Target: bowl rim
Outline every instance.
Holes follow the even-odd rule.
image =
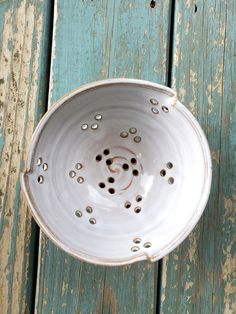
[[[179,244],[183,242],[193,229],[199,220],[206,206],[210,194],[212,177],[212,162],[209,145],[206,137],[200,125],[196,119],[188,109],[183,104],[178,101],[176,92],[172,89],[166,86],[145,80],[126,78],[112,78],[114,79],[109,79],[92,82],[81,86],[67,93],[57,100],[48,110],[40,120],[33,133],[27,156],[26,165],[26,169],[21,175],[21,186],[32,214],[35,220],[41,229],[54,244],[72,256],[82,261],[85,261],[93,264],[107,266],[118,266],[130,264],[142,260],[149,260],[154,262],[162,258],[176,248]],[[41,216],[39,211],[30,192],[28,181],[28,174],[30,174],[37,144],[44,127],[48,122],[53,113],[58,109],[69,99],[82,92],[98,88],[104,86],[114,85],[112,84],[128,84],[150,88],[166,93],[173,98],[172,105],[176,107],[187,119],[195,130],[202,148],[205,162],[205,172],[202,196],[197,207],[193,212],[193,214],[181,232],[168,244],[160,251],[150,256],[143,252],[127,259],[121,259],[117,260],[113,259],[101,258],[76,251],[63,243],[53,232]]]

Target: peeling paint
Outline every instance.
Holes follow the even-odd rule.
[[[198,81],[197,73],[191,69],[190,70],[190,82],[193,83],[197,83]]]
[[[20,189],[19,174],[24,166],[25,153],[28,148],[33,131],[36,117],[35,114],[35,106],[37,106],[38,86],[38,61],[40,53],[41,40],[42,36],[42,15],[38,16],[34,5],[25,0],[21,0],[17,6],[13,3],[10,5],[11,9],[5,11],[3,19],[4,23],[1,46],[0,57],[0,71],[1,75],[0,94],[0,101],[3,106],[0,114],[1,130],[1,145],[2,155],[0,167],[0,191],[7,191],[1,199],[0,252],[0,301],[2,312],[25,313],[27,305],[27,294],[32,293],[26,289],[29,281],[29,261],[30,257],[29,244],[31,240],[31,217],[28,212],[27,206]],[[35,38],[37,42],[35,46]],[[30,106],[28,106],[30,99]]]
[[[174,54],[173,58],[174,66],[178,67],[180,56],[180,52],[179,48],[180,42],[180,35],[177,33],[175,36],[175,45]]]
[[[197,115],[197,111],[196,106],[194,101],[191,101],[188,105],[189,108],[192,114],[196,117]]]
[[[196,233],[194,232],[192,232],[188,238],[190,243],[190,244],[189,248],[190,247],[189,251],[188,255],[189,253],[189,259],[191,263],[195,263],[196,261],[196,256],[197,244],[197,240]]]
[[[225,260],[221,268],[222,268],[222,276],[225,284],[224,291],[224,309],[223,313],[226,314],[234,314],[235,312],[236,306],[235,293],[236,289],[235,280],[236,258],[236,252],[232,252],[233,244],[234,246],[236,240],[234,236],[234,239],[227,245],[226,249],[222,250],[225,256]]]
[[[213,150],[215,151],[212,150],[211,152],[212,160],[218,163],[219,165],[219,150]]]
[[[187,290],[191,288],[192,288],[194,283],[192,282],[186,282],[185,285],[185,289]]]
[[[162,278],[165,278],[164,287],[161,288],[161,313],[215,313],[234,314],[236,309],[235,298],[236,287],[235,282],[236,256],[235,249],[235,219],[236,215],[235,188],[235,120],[233,114],[235,107],[235,87],[234,62],[235,54],[234,47],[235,11],[232,2],[222,1],[176,1],[175,11],[173,57],[174,63],[172,70],[172,86],[184,96],[186,105],[197,118],[205,130],[210,144],[213,162],[213,183],[210,199],[199,226],[176,251],[180,260],[175,261],[175,252],[170,254],[168,262],[163,268]],[[182,15],[182,22],[180,18],[179,11]]]
[[[178,11],[177,16],[177,24],[181,25],[182,21],[182,12]]]
[[[185,99],[186,93],[186,89],[184,88],[180,88],[178,92],[178,98],[183,101]]]
[[[228,223],[233,224],[235,223],[236,213],[236,200],[235,202],[236,195],[233,195],[232,198],[224,197],[223,196],[224,208],[224,212],[223,219],[228,222]],[[235,240],[236,242],[236,237]]]
[[[9,244],[10,246],[9,239],[2,242],[2,237],[4,233],[8,232],[8,238],[9,236],[9,223],[4,219],[5,211],[5,206],[3,205],[1,209],[0,232],[0,243],[1,251],[5,254],[1,254],[0,263],[0,291],[3,291],[0,294],[0,303],[2,309],[8,309],[8,300],[9,296],[8,281],[9,270],[7,266],[8,264],[8,257],[10,253]],[[12,32],[11,23],[12,23],[11,16],[11,11],[9,10],[4,13],[4,25],[2,37],[2,44],[0,58],[0,72],[4,79],[5,84],[0,84],[0,100],[4,103],[6,97],[7,85],[6,86],[10,70],[8,65],[6,65],[5,58],[10,58],[11,52],[8,48],[8,38],[12,36]],[[4,159],[1,160],[0,177],[0,191],[6,191],[6,181],[2,178],[4,178],[3,171],[10,166],[4,162]],[[2,148],[2,155],[6,154],[5,153],[5,147],[10,144],[8,140],[2,130],[2,135],[4,136],[6,144]],[[5,107],[3,109],[0,113],[0,121],[4,121],[5,111],[4,113]],[[4,204],[6,196],[3,195],[2,204]],[[1,127],[4,127],[3,123]],[[4,227],[4,222],[6,224]],[[7,229],[5,232],[5,227]]]
[[[186,2],[186,8],[190,9],[188,8],[190,8],[191,0],[186,0],[185,4]]]
[[[188,35],[190,31],[190,27],[191,25],[190,21],[188,21],[186,26],[185,35]]]
[[[167,256],[163,258],[163,268],[161,281],[162,283],[162,288],[163,290],[161,296],[161,302],[164,302],[165,300],[165,291],[167,283],[167,279],[168,269],[167,270],[168,264],[168,260],[169,262],[168,256]]]

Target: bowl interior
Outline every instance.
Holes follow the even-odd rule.
[[[38,220],[56,241],[60,242],[63,247],[77,256],[86,258],[99,263],[116,263],[146,258],[151,258],[169,247],[187,232],[189,222],[203,210],[199,206],[205,186],[206,174],[206,158],[199,132],[188,111],[165,90],[137,84],[108,84],[86,90],[64,100],[56,109],[37,131],[37,140],[30,160],[31,170],[28,174],[28,184]]]

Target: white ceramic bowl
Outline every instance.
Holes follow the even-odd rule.
[[[208,199],[211,183],[211,159],[207,141],[201,128],[193,116],[177,99],[176,94],[172,89],[151,82],[131,79],[112,79],[93,83],[81,87],[60,99],[46,114],[41,120],[34,133],[28,157],[27,168],[22,177],[22,186],[35,219],[47,236],[58,246],[73,256],[92,263],[106,265],[120,265],[146,259],[156,261],[171,251],[186,238],[200,218]]]

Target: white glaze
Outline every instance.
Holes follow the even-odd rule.
[[[206,139],[198,123],[191,114],[177,99],[174,91],[164,86],[145,81],[126,79],[114,79],[88,84],[65,96],[43,117],[34,134],[28,160],[28,169],[23,175],[23,187],[34,216],[45,233],[60,247],[74,256],[93,263],[108,265],[121,265],[148,258],[153,261],[158,260],[177,246],[190,232],[199,219],[208,199],[211,182],[211,161],[209,149]],[[38,158],[42,158],[42,164],[46,163],[48,167],[45,172],[37,163]],[[129,165],[128,171],[121,168],[125,162]],[[132,174],[132,169],[139,170],[137,177]],[[120,137],[121,132],[128,132],[128,137]],[[108,166],[106,161],[109,157],[114,162]],[[170,170],[166,165],[169,161],[174,165]],[[115,194],[109,194],[108,188],[114,188]],[[38,176],[43,176],[43,183],[38,183]],[[136,196],[142,195],[142,200],[137,203]],[[102,156],[102,161],[96,161],[97,154]],[[131,208],[125,208],[126,201],[131,203]],[[141,239],[140,244],[134,244],[135,238]],[[98,183],[105,183],[106,188],[100,188]],[[107,182],[109,177],[115,179],[114,183]],[[86,209],[87,205],[93,209],[91,214]],[[76,173],[75,178],[69,175],[72,170]],[[109,149],[110,153],[105,156],[104,149]],[[75,211],[81,211],[82,216],[78,217]],[[131,158],[135,158],[137,163],[131,164]],[[160,170],[165,170],[165,176],[160,175]],[[75,169],[78,163],[82,165],[80,169]],[[81,127],[88,124],[86,130]],[[158,100],[158,104],[150,99]]]

